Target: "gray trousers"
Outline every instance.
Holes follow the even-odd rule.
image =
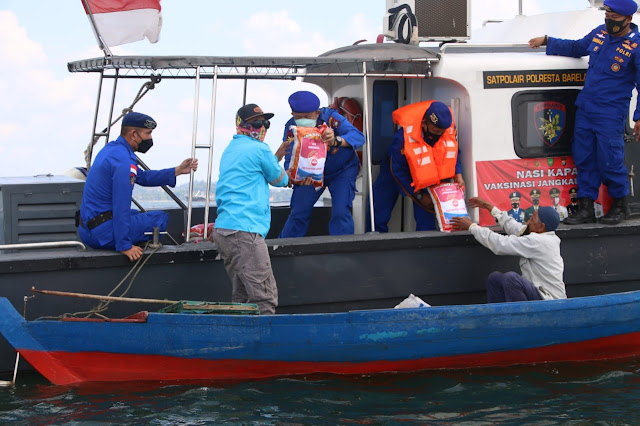
[[[215,244],[224,262],[225,268],[232,284],[232,303],[253,303],[259,306],[260,314],[274,314],[278,303],[278,296],[276,282],[273,273],[267,246],[265,241],[261,234],[217,228],[212,232]]]

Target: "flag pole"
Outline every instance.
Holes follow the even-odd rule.
[[[82,0],[89,17],[90,22],[92,27],[94,31],[97,36],[100,49],[102,50],[107,58],[113,56],[109,48],[106,44],[96,24],[90,7],[87,0]]]

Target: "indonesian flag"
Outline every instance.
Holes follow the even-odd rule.
[[[81,0],[87,14],[89,14],[85,1],[88,5],[98,31],[106,45],[110,47],[137,41],[147,38],[152,43],[157,43],[162,24],[160,0]]]

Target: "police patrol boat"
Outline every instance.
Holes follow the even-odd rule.
[[[415,232],[411,200],[398,200],[387,234],[365,232],[372,215],[371,187],[394,131],[390,113],[401,106],[434,98],[451,106],[457,126],[467,196],[484,196],[503,210],[512,209],[512,193],[518,193],[519,207],[536,209],[535,205],[570,205],[576,174],[570,152],[576,98],[584,81],[588,60],[550,56],[526,47],[527,39],[546,33],[565,38],[581,38],[604,20],[595,0],[586,10],[531,16],[518,16],[510,21],[488,24],[477,37],[482,43],[470,43],[468,0],[388,2],[384,20],[385,35],[392,41],[342,47],[316,57],[108,56],[69,62],[68,68],[71,73],[91,73],[98,78],[98,97],[91,139],[109,138],[118,82],[133,79],[143,81],[142,95],[158,84],[170,84],[172,80],[192,79],[195,87],[194,122],[197,118],[201,81],[212,80],[210,121],[215,119],[216,87],[227,79],[302,79],[323,88],[329,100],[347,98],[360,104],[366,141],[362,153],[362,171],[352,212],[357,225],[355,235],[326,236],[330,207],[316,208],[307,238],[276,239],[289,211],[285,206],[272,208],[272,228],[267,239],[279,290],[279,313],[338,312],[392,307],[412,292],[435,306],[485,303],[485,279],[492,270],[518,270],[517,258],[493,256],[468,233]],[[176,208],[167,209],[171,221],[162,245],[153,245],[135,271],[126,257],[111,251],[80,250],[73,218],[81,199],[83,181],[58,175],[27,178],[0,178],[3,244],[0,259],[0,294],[29,319],[89,310],[94,304],[88,299],[42,296],[30,301],[32,286],[59,291],[160,299],[229,301],[231,286],[213,243],[183,244],[191,224],[215,221],[215,206],[195,207],[191,196],[186,204],[175,195]],[[633,266],[639,254],[640,221],[632,218],[615,227],[596,224],[559,227],[568,297],[592,296],[640,289],[640,271]],[[97,131],[103,84],[113,82],[105,131]],[[635,183],[634,164],[640,159],[639,144],[630,138],[625,151],[632,189]],[[143,303],[111,305],[108,315],[116,317],[151,308]],[[3,341],[0,347],[0,372],[13,367],[14,351]],[[491,226],[491,219],[471,210],[472,219]],[[632,192],[630,208],[636,213],[640,207],[637,196]],[[194,140],[191,151],[202,148],[209,155],[214,141],[201,148]],[[598,201],[604,212],[609,201],[604,193]],[[209,156],[208,176],[210,182],[212,160]],[[558,24],[571,20],[572,28]]]

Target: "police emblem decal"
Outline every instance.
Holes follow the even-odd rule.
[[[618,72],[620,69],[620,65],[619,63],[615,63],[611,65],[611,70],[615,72]]]
[[[558,102],[549,101],[545,102],[541,102],[533,106],[534,121],[537,132],[543,142],[549,146],[553,146],[561,137],[564,131],[566,120],[566,108],[564,104]]]

